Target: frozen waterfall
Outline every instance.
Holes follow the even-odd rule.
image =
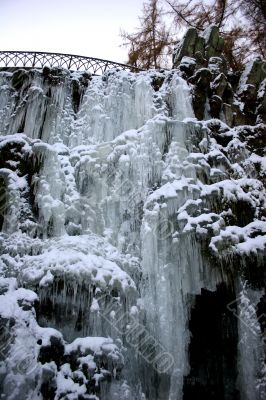
[[[240,226],[227,226],[238,201],[246,204],[255,221],[260,219],[259,210],[265,203],[265,190],[256,177],[234,168],[237,132],[228,157],[210,134],[211,124],[224,124],[216,120],[199,121],[194,116],[191,97],[191,87],[176,70],[133,73],[112,70],[101,76],[58,70],[29,70],[0,71],[0,182],[1,186],[0,245],[0,309],[1,323],[0,392],[4,400],[81,399],[94,400],[191,400],[190,391],[192,386],[200,387],[210,370],[210,390],[218,393],[222,378],[228,390],[226,396],[218,399],[259,399],[264,378],[262,365],[263,351],[259,344],[259,325],[251,308],[247,314],[244,306],[252,302],[259,303],[263,290],[245,289],[245,273],[235,276],[229,266],[234,256],[230,246],[234,246],[243,266],[256,230],[265,233],[266,226],[263,220],[255,226],[251,220]],[[202,336],[210,337],[221,349],[220,372],[213,373],[217,362],[210,357],[205,370],[202,364],[195,324]],[[259,269],[263,239],[252,242],[254,267]],[[256,331],[253,336],[246,326],[251,321]],[[228,306],[237,298],[241,299],[230,312]],[[246,347],[247,334],[253,338]],[[249,157],[248,151],[243,150],[242,157]],[[236,370],[237,361],[241,363],[240,371]],[[250,396],[250,381],[254,386]]]

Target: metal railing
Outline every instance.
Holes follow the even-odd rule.
[[[46,66],[52,68],[62,68],[75,71],[85,71],[97,75],[102,74],[112,68],[116,68],[129,71],[136,72],[141,71],[138,68],[128,65],[107,60],[95,58],[76,55],[44,52],[22,51],[0,51],[0,67],[13,67],[36,68],[42,68]]]

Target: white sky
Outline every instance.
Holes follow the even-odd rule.
[[[138,16],[141,15],[143,0],[44,0],[0,0],[0,50],[29,50],[68,53],[107,59],[120,62],[127,62],[127,49],[119,47],[123,41],[119,35],[120,27],[130,33],[138,26]]]

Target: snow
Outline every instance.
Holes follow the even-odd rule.
[[[259,155],[253,153],[249,158],[250,161],[254,164],[258,164],[260,165],[261,173],[264,174],[266,173],[266,157],[257,156]]]
[[[66,354],[70,354],[71,352],[79,350],[80,351],[82,355],[83,354],[90,351],[90,352],[95,353],[100,353],[104,351],[108,353],[113,352],[117,349],[117,346],[113,344],[113,340],[111,339],[106,338],[102,337],[89,337],[87,338],[78,338],[73,342],[70,344],[66,346]]]
[[[215,236],[211,239],[210,247],[216,252],[220,251],[225,246],[232,246],[235,251],[239,253],[243,253],[248,254],[252,252],[263,251],[266,249],[266,239],[265,235],[266,231],[266,222],[262,221],[257,221],[249,224],[244,227],[232,226],[226,227],[219,235]],[[256,237],[249,237],[254,235],[255,233]],[[260,236],[260,233],[265,234]]]
[[[39,283],[40,286],[45,286],[43,287],[51,285],[53,283],[54,277],[50,270],[47,271],[47,272],[42,278]]]
[[[52,283],[55,276],[64,276],[73,281],[82,282],[84,281],[93,283],[102,288],[108,287],[121,289],[126,291],[130,288],[135,289],[135,284],[131,278],[115,263],[97,255],[88,253],[91,241],[89,237],[76,237],[71,241],[70,237],[66,238],[66,243],[64,240],[64,236],[61,239],[55,242],[51,240],[43,253],[35,256],[28,256],[24,258],[24,265],[20,274],[20,278],[23,283],[32,285],[39,282],[40,286],[45,286]]]

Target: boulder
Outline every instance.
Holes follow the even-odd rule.
[[[198,33],[196,28],[189,28],[186,33],[182,41],[178,47],[174,56],[174,60],[173,61],[174,67],[178,66],[179,62],[181,61],[184,56],[190,57],[194,57],[195,51],[196,43],[198,39]]]
[[[203,52],[197,51],[195,53],[195,59],[197,63],[198,68],[205,67],[207,67],[208,63],[206,59],[205,58],[204,50]]]
[[[207,96],[205,92],[201,91],[196,88],[194,88],[193,93],[192,102],[194,111],[196,118],[200,120],[204,119],[204,117],[206,102]]]
[[[50,338],[50,343],[47,345],[41,345],[39,352],[38,361],[39,361],[43,364],[53,361],[58,365],[60,364],[64,354],[65,347],[62,338],[58,337],[52,335]]]
[[[212,75],[209,69],[205,68],[200,68],[188,81],[191,83],[195,85],[193,91],[193,101],[192,99],[195,116],[199,119],[203,119],[204,117],[205,107],[208,93],[210,89],[210,84],[212,77]]]
[[[182,72],[183,72],[188,76],[186,77],[190,77],[194,74],[196,67],[196,59],[191,57],[184,56],[181,61],[179,67]]]
[[[217,118],[217,120],[220,116],[220,113],[222,108],[223,102],[221,98],[222,97],[216,96],[218,95],[213,95],[210,99],[210,113],[212,118]]]
[[[266,77],[266,61],[259,58],[258,58],[254,60],[253,60],[247,64],[247,65],[241,76],[239,84],[238,91],[241,94],[244,89],[245,89],[245,85],[252,85],[258,90],[261,83]]]
[[[223,111],[225,119],[226,124],[230,127],[232,127],[234,123],[234,114],[232,108],[233,107],[229,104],[225,103],[223,105]]]
[[[240,78],[237,90],[237,94],[239,98],[242,103],[242,111],[246,118],[246,123],[251,124],[255,124],[257,117],[256,113],[262,114],[262,121],[265,117],[263,116],[264,112],[262,87],[262,83],[266,77],[266,61],[264,61],[260,58],[256,58],[248,63]]]
[[[219,28],[216,26],[212,26],[204,31],[203,35],[199,34],[196,28],[189,28],[186,33],[183,39],[176,49],[173,56],[173,68],[177,68],[180,64],[184,56],[185,57],[190,57],[195,59],[199,67],[207,66],[208,60],[211,58],[219,58],[219,62],[221,63],[222,67],[218,72],[226,72],[226,62],[221,56],[224,44],[224,40],[219,33]],[[212,62],[216,62],[213,59]]]
[[[213,82],[211,83],[211,87],[213,94],[222,98],[226,89],[228,84],[226,76],[222,73],[221,74],[217,76]]]
[[[29,80],[29,76],[28,72],[24,69],[18,69],[13,73],[12,78],[12,85],[15,90],[18,91],[22,88],[22,86],[27,84]]]
[[[224,39],[220,36],[219,29],[217,26],[213,25],[205,30],[204,35],[205,40],[206,44],[205,53],[206,58],[209,59],[212,57],[219,57],[221,54],[223,50],[224,44]]]
[[[197,70],[195,74],[189,80],[189,82],[194,84],[199,88],[205,91],[210,89],[210,83],[212,79],[212,74],[210,70],[206,68],[202,68],[198,70]]]
[[[222,73],[226,75],[227,75],[228,70],[226,61],[224,57],[222,56],[220,57],[211,57],[208,62],[208,67],[211,71],[214,76],[216,76]]]

